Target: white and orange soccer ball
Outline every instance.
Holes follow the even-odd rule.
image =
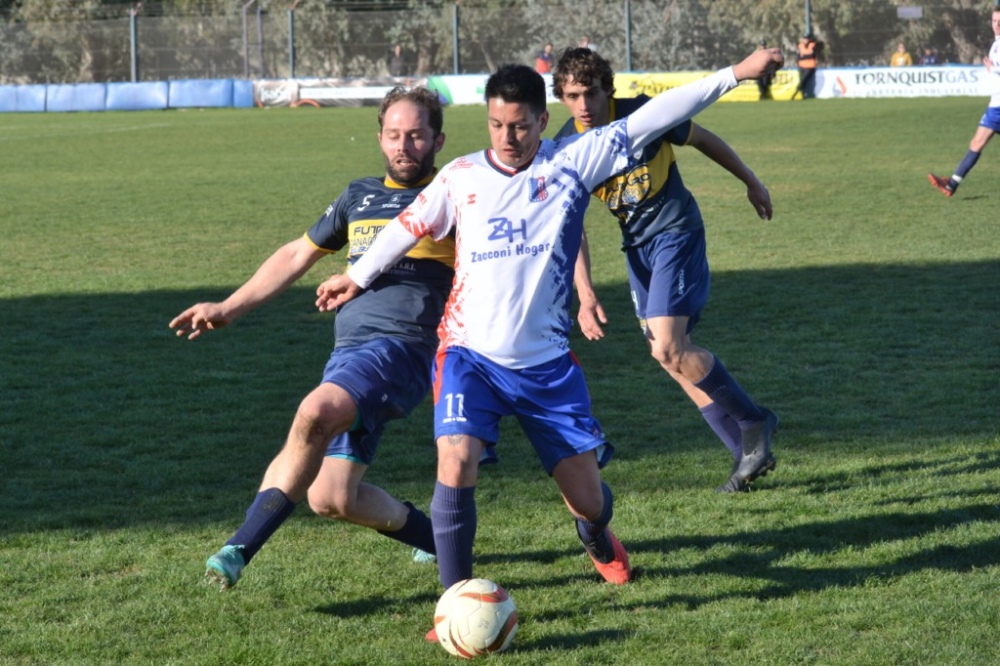
[[[502,587],[487,579],[476,578],[460,581],[449,588],[439,599],[434,616],[434,627],[440,644],[452,655],[467,659],[490,653],[503,651],[509,647],[518,629],[518,615],[514,602]]]

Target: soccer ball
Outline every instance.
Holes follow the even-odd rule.
[[[434,625],[439,641],[446,651],[455,656],[467,659],[493,652],[499,652],[509,648],[518,628],[518,616],[514,602],[505,590],[494,582],[484,579],[477,578],[460,581],[449,588],[439,599],[434,616]]]

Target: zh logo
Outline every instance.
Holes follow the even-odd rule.
[[[508,243],[513,243],[516,235],[520,235],[523,240],[527,241],[526,226],[526,220],[522,219],[518,227],[510,220],[506,218],[493,218],[488,221],[494,228],[487,239],[492,241],[506,239]]]
[[[530,182],[530,192],[529,201],[536,202],[544,201],[548,196],[544,177],[538,177]]]

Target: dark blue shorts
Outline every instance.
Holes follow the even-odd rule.
[[[432,353],[424,348],[390,337],[384,337],[355,346],[334,350],[324,371],[322,382],[335,384],[348,392],[358,408],[358,417],[354,429],[333,439],[325,455],[346,458],[369,466],[374,459],[386,421],[405,417],[424,399],[430,387]]]
[[[646,319],[666,316],[677,317],[682,316],[689,317],[687,331],[691,330],[700,318],[701,312],[708,300],[711,279],[707,259],[704,227],[691,232],[681,233],[661,233],[642,245],[626,249],[626,260],[633,301],[640,324],[646,333]]]
[[[550,474],[560,460],[592,450],[596,451],[599,466],[604,467],[615,449],[605,441],[599,422],[592,415],[590,397],[582,370],[572,354],[566,354],[552,361],[528,368],[515,370],[504,367],[466,348],[450,347],[438,353],[434,369],[435,438],[453,435],[470,435],[492,445],[498,441],[500,417],[514,415],[534,448],[546,472]]]
[[[989,106],[979,122],[979,126],[988,128],[1000,134],[1000,107],[994,106]]]

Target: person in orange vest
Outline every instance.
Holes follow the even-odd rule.
[[[792,99],[801,94],[803,99],[815,97],[815,75],[818,61],[823,49],[823,42],[817,40],[813,33],[809,32],[800,39],[797,48],[797,62],[799,73],[799,84]]]

